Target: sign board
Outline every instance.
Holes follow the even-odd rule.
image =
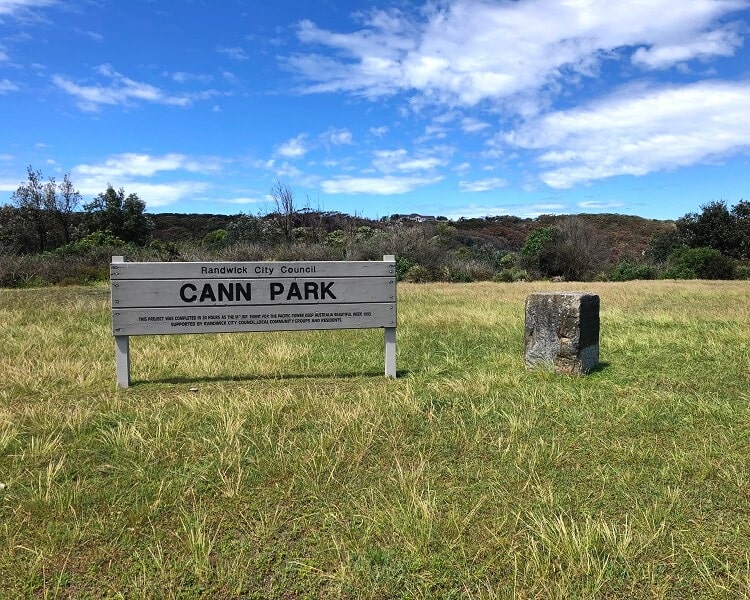
[[[129,336],[167,334],[380,328],[385,329],[385,350],[386,376],[395,377],[396,280],[395,257],[388,255],[381,261],[271,262],[191,262],[173,263],[151,262],[124,262],[123,257],[114,257],[110,269],[113,335],[116,343],[117,383],[122,387],[129,386]]]

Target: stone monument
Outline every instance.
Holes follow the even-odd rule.
[[[598,295],[581,292],[537,292],[529,295],[526,300],[525,309],[525,363],[527,369],[544,368],[553,370],[558,373],[578,375],[590,373],[599,363],[600,307],[600,299]]]

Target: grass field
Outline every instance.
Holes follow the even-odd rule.
[[[399,286],[398,380],[383,378],[382,331],[356,331],[144,337],[131,338],[133,387],[116,390],[107,286],[0,291],[0,582],[0,597],[95,598],[723,598],[750,597],[750,282],[660,282],[639,283],[410,285]],[[586,290],[602,296],[601,369],[582,379],[525,371],[523,363],[523,301],[529,292],[552,288]]]

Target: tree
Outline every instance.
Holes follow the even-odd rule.
[[[43,252],[50,250],[61,244],[71,243],[75,212],[80,202],[80,194],[74,187],[68,174],[64,175],[63,182],[58,185],[52,176],[44,184],[42,173],[29,166],[27,170],[27,180],[12,194],[12,201],[17,209],[24,231],[30,229],[34,231],[35,242],[29,249],[25,243],[22,251]]]
[[[692,248],[712,248],[718,250],[726,256],[738,259],[750,259],[750,203],[746,201],[741,201],[730,210],[725,201],[716,201],[701,206],[701,213],[690,213],[679,219],[676,224],[678,232],[684,240],[686,246]]]
[[[108,233],[126,242],[130,242],[140,245],[146,244],[150,238],[153,228],[153,224],[148,216],[144,214],[146,205],[136,194],[132,193],[126,197],[123,187],[116,191],[110,184],[106,191],[98,196],[90,203],[84,205],[84,225],[89,233],[99,231]]]
[[[293,240],[294,218],[297,212],[294,200],[294,192],[287,184],[283,184],[277,180],[275,184],[271,187],[270,196],[274,206],[274,211],[273,215],[285,241],[289,242]]]
[[[578,217],[569,217],[562,221],[559,225],[537,228],[528,235],[521,252],[522,262],[526,268],[534,270],[547,277],[562,277],[567,280],[586,280],[602,270],[609,260],[609,246],[596,229]]]
[[[234,218],[230,224],[226,227],[227,236],[226,240],[229,244],[241,242],[248,243],[258,243],[263,241],[264,235],[263,222],[258,218],[252,215],[240,214]]]
[[[33,167],[27,166],[27,181],[20,186],[12,195],[12,202],[18,209],[22,220],[29,224],[35,233],[36,243],[34,250],[43,252],[49,249],[50,225],[50,215],[47,207],[50,203],[49,195],[54,197],[55,191],[54,179],[44,185],[41,171],[34,171]]]
[[[648,260],[656,264],[662,264],[666,262],[674,251],[680,248],[687,247],[684,233],[675,228],[655,235],[651,239],[645,254]]]
[[[58,184],[58,189],[53,203],[50,208],[54,217],[60,225],[62,231],[65,245],[71,243],[73,223],[75,213],[81,201],[81,194],[74,187],[70,179],[69,174],[65,174],[62,183]]]
[[[750,201],[741,200],[731,209],[731,214],[735,221],[736,236],[737,244],[735,257],[744,260],[750,260]]]
[[[6,253],[17,254],[27,254],[35,252],[38,246],[38,242],[36,232],[28,221],[24,219],[19,208],[9,205],[4,205],[0,207],[0,254]]]
[[[665,278],[684,279],[734,279],[734,261],[723,254],[715,248],[701,247],[694,248],[683,248],[676,250],[669,258],[670,267],[664,273]]]

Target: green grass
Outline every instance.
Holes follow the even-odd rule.
[[[560,284],[400,285],[398,380],[383,378],[383,332],[355,331],[143,337],[131,338],[133,387],[116,390],[107,287],[0,290],[0,483],[0,597],[245,598],[734,598],[750,594],[750,284],[746,282],[644,282],[576,284],[602,297],[601,370],[576,379],[523,369],[523,300],[531,291],[560,288]]]

